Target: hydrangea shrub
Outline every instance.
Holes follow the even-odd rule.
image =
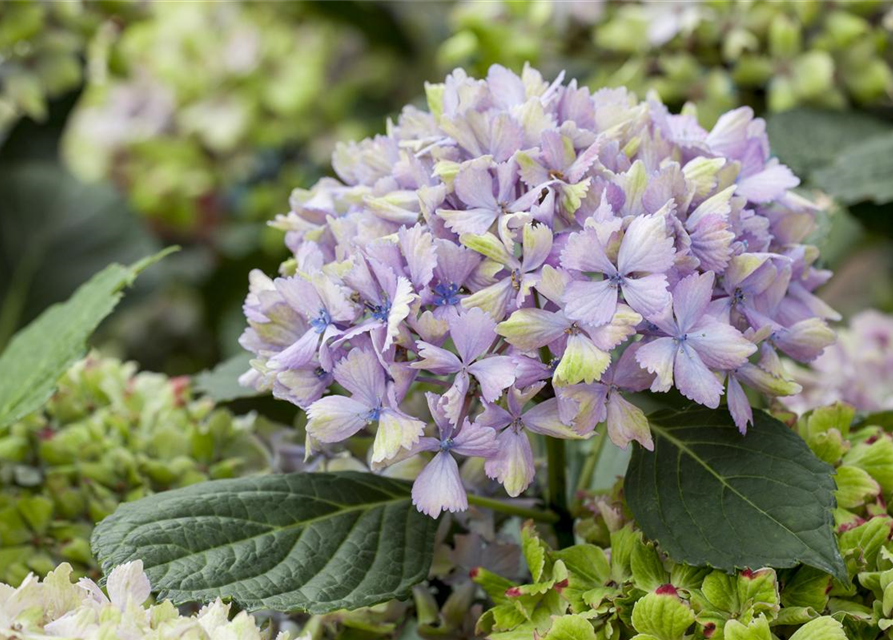
[[[551,83],[527,66],[520,76],[494,65],[482,81],[455,70],[443,83],[427,85],[428,111],[408,105],[384,135],[337,147],[332,161],[339,180],[328,178],[292,194],[290,212],[275,219],[292,254],[275,279],[255,270],[245,308],[249,326],[240,343],[256,355],[242,381],[305,409],[309,443],[320,448],[365,433],[375,434],[369,461],[376,468],[417,455],[433,457],[414,485],[417,508],[433,516],[468,506],[455,456],[483,458],[486,474],[501,483],[510,497],[522,494],[536,476],[531,434],[561,439],[586,439],[602,421],[615,445],[653,447],[645,413],[628,399],[631,393],[676,391],[697,404],[716,409],[724,398],[742,434],[753,418],[745,387],[769,396],[796,393],[800,387],[785,375],[778,354],[807,363],[835,339],[826,321],[839,316],[812,293],[831,275],[815,265],[819,251],[804,242],[814,225],[815,207],[792,191],[799,179],[771,156],[764,124],[747,106],[727,113],[708,132],[689,114],[673,115],[653,96],[642,102],[624,88],[590,91],[560,77]]]
[[[56,392],[43,409],[0,429],[0,580],[17,586],[30,571],[46,573],[63,560],[71,564],[76,577],[99,574],[91,551],[89,541],[94,524],[113,512],[120,503],[138,499],[150,494],[211,479],[232,477],[268,468],[267,454],[253,434],[254,420],[250,416],[236,417],[207,399],[193,397],[188,379],[137,371],[136,365],[93,354],[73,366],[60,381]]]

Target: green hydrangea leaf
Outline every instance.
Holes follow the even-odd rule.
[[[798,176],[807,177],[814,170],[829,164],[846,148],[861,141],[870,139],[889,131],[888,125],[881,120],[855,111],[829,111],[805,108],[799,108],[771,115],[766,122],[772,152]]]
[[[781,601],[785,608],[792,607],[810,608],[816,611],[824,611],[828,602],[828,591],[831,584],[831,576],[824,572],[814,568],[805,566],[798,569],[792,578],[788,579],[781,593]]]
[[[695,409],[659,412],[649,418],[656,447],[653,453],[636,446],[626,475],[625,490],[628,505],[645,535],[657,541],[673,560],[699,566],[710,566],[728,571],[749,567],[790,567],[802,563],[822,569],[844,580],[847,573],[832,531],[835,486],[832,467],[815,457],[804,441],[782,423],[759,411],[754,412],[754,422],[746,436],[741,436],[726,409]]]
[[[876,497],[880,494],[881,488],[878,482],[872,478],[868,472],[861,468],[849,465],[841,465],[837,470],[835,479],[838,489],[835,493],[838,507],[845,509],[854,509],[862,505],[871,498]]]
[[[790,638],[790,640],[846,640],[846,635],[843,630],[841,623],[829,616],[823,616],[809,622],[798,629]]]
[[[724,630],[724,636],[725,640],[772,640],[772,636],[768,622],[764,616],[760,616],[745,624],[737,620],[729,620],[726,624]]]
[[[596,640],[596,636],[595,631],[591,623],[584,617],[580,615],[567,615],[555,619],[549,631],[545,636],[544,640]]]
[[[251,388],[241,386],[238,381],[238,377],[250,369],[251,354],[244,353],[233,356],[211,369],[196,374],[194,378],[194,387],[197,392],[205,395],[218,402],[227,402],[238,399],[252,397],[259,395],[257,391]]]
[[[849,205],[862,202],[870,202],[880,205],[893,201],[893,182],[889,179],[893,171],[893,133],[889,128],[887,133],[869,138],[838,153],[832,163],[818,170],[813,173],[813,182],[845,205]]]
[[[875,480],[879,483],[885,495],[889,495],[893,490],[893,439],[882,437],[870,444],[861,443],[851,448],[843,457],[843,464],[857,467],[864,470]]]
[[[660,640],[681,640],[687,629],[695,621],[695,615],[690,606],[680,598],[672,586],[666,585],[638,600],[632,610],[632,624],[638,633],[652,636]]]
[[[630,564],[635,586],[644,591],[651,591],[668,582],[668,574],[662,563],[657,551],[652,543],[647,543],[639,539],[632,549]]]
[[[528,568],[533,578],[534,582],[540,582],[543,577],[546,566],[546,560],[547,550],[539,537],[535,527],[532,522],[527,522],[521,531],[522,545],[522,551]]]
[[[58,380],[87,350],[87,341],[92,333],[113,310],[122,296],[122,290],[132,284],[140,272],[172,251],[172,248],[129,266],[114,264],[108,266],[83,285],[65,302],[51,306],[30,324],[15,335],[0,357],[0,427],[16,421],[40,407],[51,397]]]
[[[413,586],[428,576],[437,521],[418,512],[411,503],[410,483],[358,472],[301,473],[215,481],[158,494],[123,506],[96,527],[91,543],[105,573],[125,562],[141,558],[153,588],[176,603],[211,600],[217,597],[229,598],[248,610],[266,609],[318,613],[369,606],[394,598],[407,598]]]

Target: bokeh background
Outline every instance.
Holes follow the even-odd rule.
[[[108,352],[138,361],[144,369],[189,375],[237,354],[248,269],[257,267],[272,271],[284,256],[280,233],[265,223],[288,208],[289,193],[328,173],[334,143],[380,132],[405,103],[423,103],[423,81],[437,81],[458,65],[480,75],[494,62],[519,70],[527,61],[551,78],[561,72],[591,87],[626,85],[642,96],[653,90],[675,109],[696,109],[703,125],[710,126],[723,111],[746,103],[766,118],[774,152],[803,178],[806,194],[829,204],[821,232],[823,261],[838,273],[823,295],[846,315],[868,306],[892,310],[893,158],[891,4],[879,1],[552,2],[548,1],[426,2],[28,2],[0,3],[0,345],[49,304],[66,298],[80,282],[112,260],[130,260],[164,244],[179,243],[183,250],[141,281],[120,312],[103,329],[98,340]]]

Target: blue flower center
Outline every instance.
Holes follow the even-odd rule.
[[[612,287],[616,288],[623,284],[625,278],[621,274],[617,273],[608,277],[607,280]]]
[[[372,409],[366,414],[365,419],[366,423],[369,424],[376,422],[379,420],[382,409],[381,404]]]
[[[459,300],[458,294],[459,286],[453,283],[447,284],[439,283],[434,288],[435,297],[434,300],[434,304],[438,306],[450,306],[458,304]]]
[[[314,375],[319,379],[323,379],[327,374],[327,372],[320,366],[321,367],[316,367],[314,371]]]
[[[447,452],[451,450],[455,446],[452,438],[447,438],[440,441],[440,451]]]
[[[322,308],[319,312],[318,316],[310,321],[311,326],[312,326],[317,334],[322,334],[331,323],[331,317],[326,309]]]
[[[674,340],[677,345],[681,347],[683,345],[684,345],[688,338],[688,334],[682,334],[684,335],[674,337]]]
[[[744,291],[740,288],[736,288],[733,294],[733,298],[732,303],[736,305],[740,304],[744,302],[746,298]]]
[[[367,307],[371,313],[372,318],[377,320],[386,322],[390,313],[391,308],[391,304],[389,300],[385,300],[382,304],[377,305],[367,304]]]

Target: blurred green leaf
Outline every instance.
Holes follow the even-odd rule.
[[[892,131],[889,124],[863,113],[851,111],[830,111],[802,108],[771,115],[766,122],[772,153],[804,180],[814,171],[831,163],[846,149],[861,142]],[[817,186],[823,186],[820,181]]]
[[[812,176],[814,183],[846,205],[867,202],[881,205],[893,202],[893,130],[889,129],[884,135],[872,138],[848,147],[841,153],[837,155],[832,163],[816,171]]]
[[[249,370],[251,355],[247,353],[241,353],[219,364],[215,368],[198,373],[194,379],[194,387],[197,392],[206,395],[218,402],[224,402],[242,398],[256,397],[259,393],[253,389],[241,386],[238,381],[239,376]]]
[[[141,271],[175,249],[168,249],[127,267],[117,264],[111,264],[78,289],[68,301],[49,308],[23,330],[15,335],[0,357],[0,427],[15,421],[37,409],[52,395],[58,380],[86,351],[88,338],[102,321],[111,313],[121,298],[123,288],[130,285]]]
[[[112,262],[125,264],[158,250],[158,246],[135,216],[131,215],[121,197],[108,185],[81,183],[55,163],[46,161],[33,161],[18,165],[7,163],[0,174],[0,201],[2,208],[0,219],[0,297],[4,301],[0,317],[0,348],[16,328],[33,319],[49,305],[63,300],[92,275]]]

